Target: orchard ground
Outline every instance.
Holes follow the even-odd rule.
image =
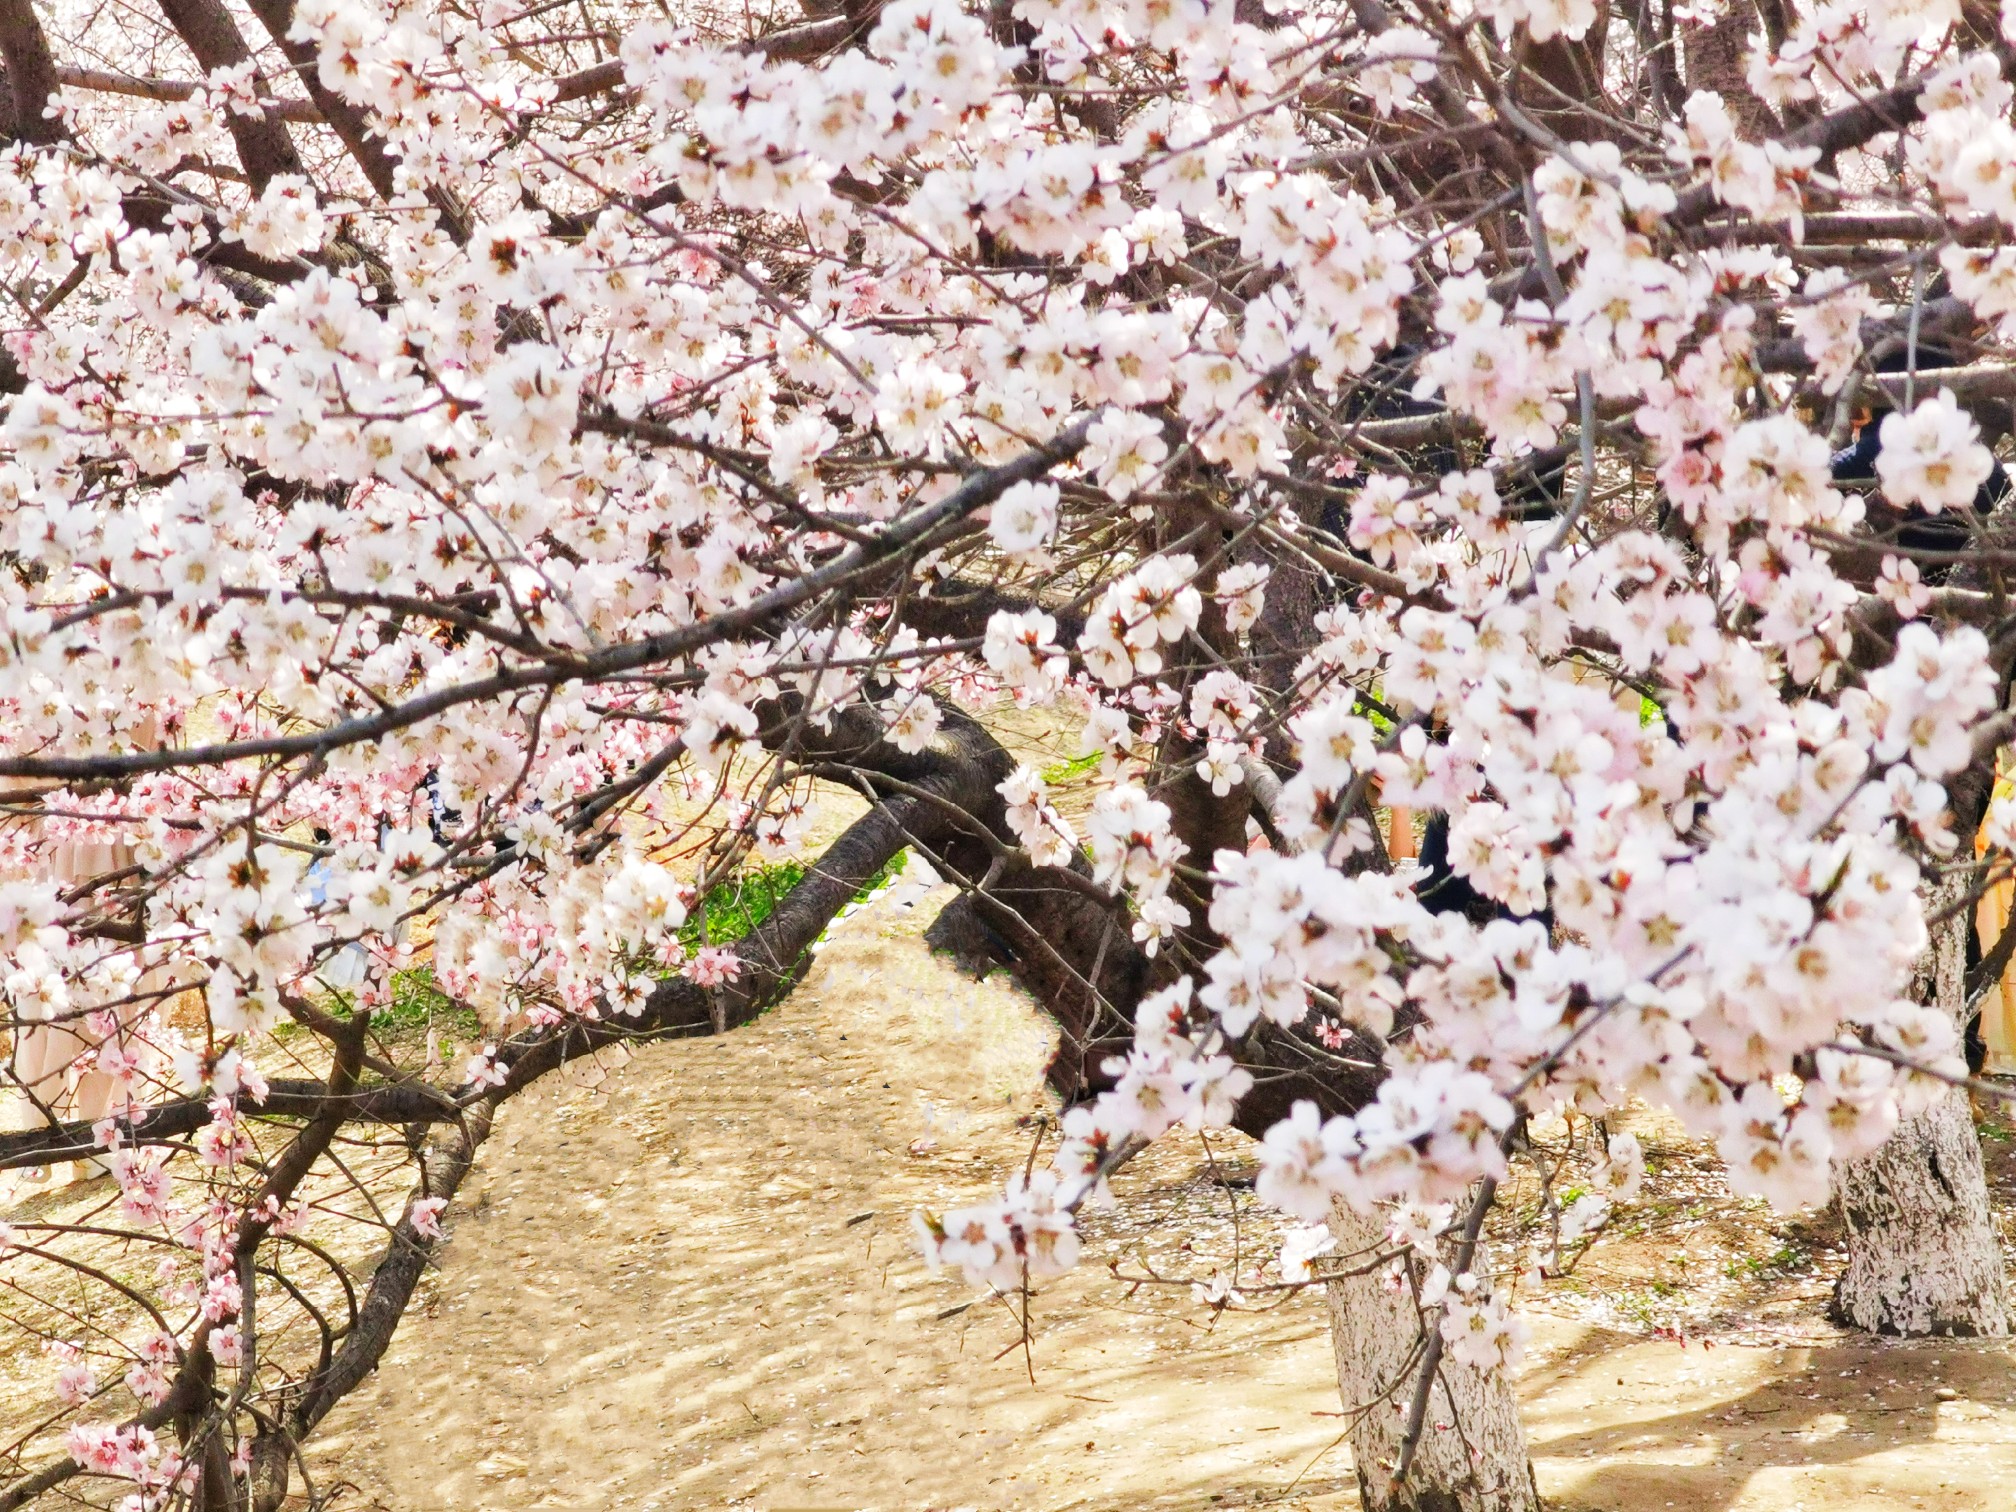
[[[533,1509],[997,1509],[1207,1512],[1262,1506],[1328,1512],[1358,1505],[1320,1295],[1249,1290],[1244,1307],[1213,1312],[1188,1283],[1273,1267],[1283,1226],[1252,1201],[1250,1143],[1236,1134],[1172,1136],[1116,1178],[1117,1210],[1088,1218],[1081,1268],[1034,1295],[1026,1350],[1017,1313],[919,1261],[909,1215],[981,1200],[1024,1164],[1054,1099],[1041,1084],[1055,1030],[1002,972],[975,983],[921,938],[953,889],[923,885],[914,864],[885,895],[836,924],[802,986],[756,1024],[719,1039],[656,1045],[580,1067],[510,1103],[447,1223],[452,1238],[375,1377],[338,1409],[307,1451],[315,1486],[339,1512],[529,1512]],[[1787,1220],[1729,1196],[1713,1152],[1643,1114],[1647,1190],[1572,1273],[1519,1293],[1534,1334],[1520,1384],[1542,1492],[1562,1512],[2006,1508],[2016,1482],[2016,1377],[2005,1345],[1873,1341],[1832,1328],[1822,1317],[1839,1237],[1826,1214]],[[0,1351],[0,1418],[10,1440],[39,1424],[51,1364],[33,1346]],[[1050,766],[1067,813],[1082,809],[1084,775],[1046,724],[1011,716],[1005,733],[1020,758]],[[105,1179],[34,1195],[17,1217],[88,1223],[117,1193]],[[2016,1218],[2016,1124],[1984,1109],[1984,1148],[2003,1213]],[[392,1135],[350,1160],[379,1206],[395,1208],[408,1180]],[[812,856],[862,810],[857,798],[823,786],[802,849]],[[377,1253],[373,1232],[333,1223],[322,1236],[361,1279]]]
[[[1135,1509],[1348,1508],[1357,1505],[1320,1296],[1250,1290],[1246,1308],[1213,1313],[1187,1283],[1274,1262],[1281,1225],[1252,1204],[1250,1146],[1237,1135],[1171,1137],[1115,1179],[1118,1209],[1087,1221],[1083,1265],[1035,1295],[1027,1350],[1016,1313],[918,1260],[909,1215],[981,1199],[1028,1160],[1037,1121],[1055,1108],[1040,1082],[1053,1031],[1003,973],[976,983],[926,947],[922,931],[953,891],[920,885],[914,872],[837,926],[800,988],[758,1023],[721,1039],[657,1045],[580,1069],[512,1103],[448,1223],[453,1237],[376,1377],[341,1407],[308,1450],[316,1489],[354,1512],[528,1512],[532,1509]],[[1541,1487],[1551,1507],[1579,1511],[2006,1508],[2016,1479],[2016,1384],[2007,1345],[1869,1340],[1832,1329],[1822,1317],[1838,1236],[1824,1214],[1786,1221],[1728,1195],[1712,1152],[1640,1115],[1651,1170],[1644,1196],[1571,1274],[1519,1294],[1534,1335],[1520,1383]],[[9,1439],[34,1433],[51,1365],[32,1345],[0,1351],[0,1410]],[[42,1222],[85,1223],[117,1193],[102,1179],[35,1196],[27,1206]],[[1984,1111],[1984,1146],[2003,1214],[2016,1214],[2016,1128]],[[405,1180],[390,1149],[359,1170],[379,1203],[395,1203]],[[342,1228],[351,1272],[363,1275],[376,1247]],[[853,816],[842,800],[819,805],[822,835]]]
[[[342,1407],[308,1456],[320,1491],[348,1486],[334,1506],[424,1512],[576,1508],[1336,1509],[1356,1506],[1320,1296],[1255,1293],[1252,1311],[1212,1312],[1184,1285],[1134,1287],[1109,1272],[1190,1279],[1273,1256],[1279,1230],[1239,1187],[1243,1140],[1172,1138],[1117,1179],[1118,1210],[1088,1222],[1083,1265],[1034,1297],[1029,1348],[1011,1309],[921,1265],[909,1214],[981,1198],[1028,1159],[1051,1032],[1002,975],[977,984],[928,951],[921,931],[951,890],[901,885],[839,926],[800,989],[756,1025],[722,1039],[650,1047],[513,1103],[452,1219],[453,1240],[377,1378]],[[1521,1385],[1540,1483],[1550,1507],[1581,1509],[2005,1508],[2016,1483],[2016,1383],[2006,1346],[1945,1341],[1903,1344],[1844,1335],[1822,1320],[1836,1234],[1824,1217],[1787,1221],[1727,1196],[1711,1153],[1640,1119],[1654,1169],[1644,1199],[1572,1275],[1520,1296],[1535,1331]],[[1985,1143],[2005,1213],[2016,1212],[2016,1144],[1994,1116]]]

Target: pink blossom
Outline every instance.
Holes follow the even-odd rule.
[[[742,961],[730,948],[709,946],[699,949],[682,969],[681,974],[687,979],[702,987],[716,986],[737,979],[742,969]]]
[[[416,1233],[425,1238],[439,1240],[444,1236],[438,1218],[448,1204],[447,1199],[438,1197],[428,1197],[415,1200],[409,1210],[409,1219]]]

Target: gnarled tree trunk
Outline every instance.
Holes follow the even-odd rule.
[[[1352,1417],[1351,1442],[1364,1512],[1539,1512],[1540,1504],[1518,1408],[1503,1369],[1481,1369],[1442,1355],[1418,1443],[1404,1483],[1393,1480],[1422,1366],[1422,1320],[1411,1289],[1391,1289],[1383,1271],[1333,1280],[1326,1287],[1343,1410]],[[1383,1227],[1340,1202],[1333,1204],[1329,1225],[1343,1255],[1374,1251],[1384,1240]]]
[[[995,785],[1012,761],[988,732],[958,710],[948,709],[938,741],[917,757],[902,757],[879,739],[865,738],[848,754],[844,773],[873,787],[883,777],[933,783],[959,795],[969,819],[956,824],[899,796],[884,802],[909,806],[905,830],[949,877],[970,888],[943,911],[926,936],[975,971],[995,962],[1009,967],[1061,1029],[1049,1077],[1066,1101],[1078,1101],[1110,1083],[1102,1062],[1128,1047],[1134,1007],[1153,984],[1155,965],[1132,938],[1124,906],[1089,887],[1082,860],[1070,868],[1039,868],[974,842],[974,830],[1012,842]],[[1404,1486],[1390,1485],[1419,1371],[1420,1320],[1409,1293],[1388,1293],[1379,1277],[1337,1280],[1329,1293],[1340,1386],[1347,1412],[1372,1404],[1352,1436],[1366,1512],[1539,1512],[1525,1437],[1505,1373],[1442,1359],[1417,1452]],[[1291,1029],[1255,1033],[1241,1047],[1240,1058],[1257,1079],[1235,1114],[1235,1126],[1257,1137],[1304,1097],[1329,1114],[1357,1110],[1374,1096],[1382,1077],[1379,1045],[1367,1042],[1342,1059]],[[1178,832],[1196,855],[1235,842],[1250,793],[1216,807],[1207,789],[1171,803]],[[1371,1249],[1384,1239],[1381,1228],[1344,1207],[1332,1220],[1343,1252]],[[807,880],[832,868],[823,860]]]
[[[1844,1166],[1836,1176],[1835,1195],[1848,1235],[1848,1260],[1833,1294],[1832,1315],[1853,1327],[1894,1335],[2005,1336],[2009,1331],[2006,1272],[1993,1220],[1980,1149],[1965,1091],[1947,1087],[1928,1109],[1904,1121],[1884,1145]],[[1933,940],[1915,975],[1914,996],[1946,1009],[1957,1019],[1964,1008],[1965,910],[1954,909],[1962,889],[1952,885],[1934,894],[1929,911],[1954,910],[1954,917],[1934,927]]]

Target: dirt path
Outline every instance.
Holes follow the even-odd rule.
[[[1002,979],[975,985],[928,955],[916,937],[943,895],[902,888],[843,924],[797,993],[759,1024],[721,1040],[647,1048],[621,1067],[527,1096],[509,1112],[454,1224],[456,1239],[375,1381],[349,1401],[311,1450],[318,1485],[353,1484],[341,1505],[407,1512],[507,1512],[535,1508],[1187,1509],[1356,1506],[1319,1301],[1305,1294],[1271,1312],[1210,1315],[1182,1287],[1129,1293],[1103,1270],[1109,1256],[1193,1276],[1232,1255],[1231,1194],[1203,1173],[1197,1144],[1163,1147],[1116,1182],[1122,1207],[1090,1226],[1087,1265],[1038,1296],[1032,1384],[1011,1316],[952,1277],[932,1277],[915,1257],[907,1215],[984,1195],[1024,1156],[1049,1033]],[[1543,1493],[1568,1509],[2008,1508],[2016,1475],[2016,1391],[2001,1347],[1840,1342],[1713,1348],[1650,1340],[1540,1316],[1523,1386]],[[1269,1253],[1271,1226],[1246,1213],[1236,1239]]]

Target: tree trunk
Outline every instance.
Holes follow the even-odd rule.
[[[1967,1094],[1950,1086],[1924,1111],[1904,1121],[1881,1147],[1844,1165],[1836,1175],[1835,1194],[1847,1233],[1848,1263],[1834,1290],[1831,1312],[1840,1322],[1875,1333],[1911,1336],[2004,1336],[2009,1332],[2006,1276]],[[1954,909],[1954,917],[1938,927],[1913,984],[1917,1000],[1946,1008],[1957,1020],[1964,1007],[1965,910]],[[1962,894],[1956,886],[1935,893],[1929,911],[1951,909]]]
[[[1421,1320],[1410,1289],[1389,1289],[1384,1269],[1373,1274],[1340,1278],[1326,1287],[1343,1410],[1353,1416],[1351,1438],[1363,1512],[1539,1512],[1540,1505],[1521,1420],[1505,1372],[1466,1365],[1443,1354],[1419,1442],[1404,1485],[1392,1483],[1420,1370]],[[1383,1226],[1336,1202],[1329,1221],[1340,1255],[1369,1254],[1385,1241]]]
[[[1721,95],[1741,134],[1751,141],[1761,140],[1781,134],[1783,128],[1768,105],[1751,89],[1747,79],[1747,54],[1758,17],[1754,8],[1743,0],[1735,0],[1722,16],[1706,23],[1690,22],[1683,27],[1682,42],[1690,91],[1715,91]]]

